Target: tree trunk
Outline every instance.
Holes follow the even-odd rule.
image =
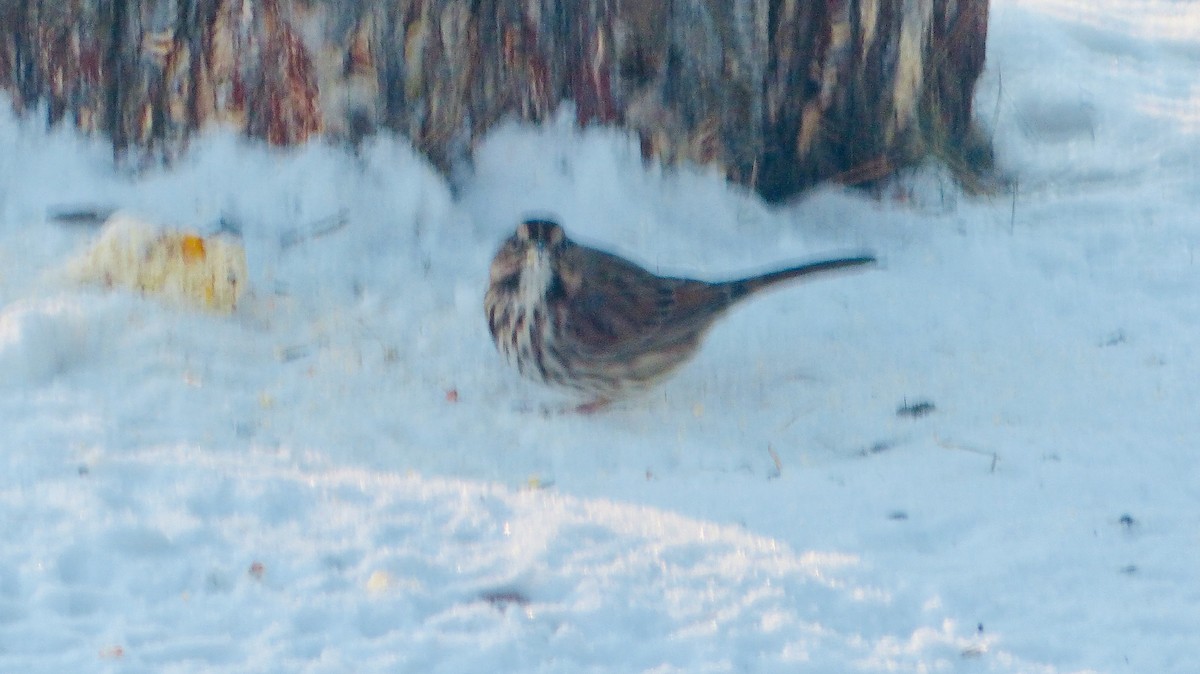
[[[182,152],[193,132],[215,121],[275,144],[293,144],[319,134],[356,141],[380,127],[403,133],[442,170],[468,155],[473,143],[503,117],[541,122],[570,100],[579,124],[618,124],[638,134],[646,159],[719,164],[731,180],[758,190],[768,200],[782,200],[819,181],[871,182],[932,153],[965,175],[990,162],[990,150],[973,130],[971,95],[983,64],[988,0],[192,0],[0,0],[0,83],[22,112],[44,104],[49,123],[63,122],[110,136],[118,157],[162,160]]]

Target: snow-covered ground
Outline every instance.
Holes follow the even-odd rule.
[[[1162,0],[996,0],[978,105],[1017,193],[974,200],[929,170],[881,201],[830,186],[787,208],[771,208],[708,173],[643,168],[635,145],[611,130],[501,128],[481,148],[476,173],[456,195],[401,139],[377,139],[357,155],[319,145],[278,153],[214,132],[175,168],[131,177],[114,172],[106,144],[0,114],[0,672],[1196,672],[1200,666],[1200,95],[1200,3]],[[489,258],[525,211],[554,212],[575,237],[619,251],[656,269],[716,278],[834,251],[873,249],[886,261],[879,269],[780,290],[741,307],[716,328],[696,360],[649,398],[591,416],[542,414],[549,397],[505,368],[490,344],[480,308]],[[52,222],[47,212],[79,204],[122,208],[153,221],[207,233],[240,227],[248,255],[252,291],[231,317],[71,283],[64,271],[98,230]],[[896,412],[924,401],[935,408],[917,419]]]

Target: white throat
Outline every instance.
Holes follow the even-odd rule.
[[[526,259],[521,272],[518,293],[518,300],[524,307],[532,307],[543,303],[545,296],[553,281],[553,269],[549,254],[532,247],[526,254]]]

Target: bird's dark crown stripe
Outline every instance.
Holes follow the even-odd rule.
[[[523,226],[528,240],[536,242],[549,243],[554,243],[556,239],[562,239],[561,228],[555,221],[543,219],[530,219],[523,222]]]

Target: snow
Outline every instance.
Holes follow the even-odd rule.
[[[279,152],[212,131],[174,166],[132,175],[114,170],[106,145],[29,120],[0,116],[0,493],[0,670],[30,672],[795,672],[1193,672],[1200,646],[1200,282],[1194,253],[1200,245],[1200,13],[1194,3],[1120,0],[999,0],[992,5],[988,65],[976,102],[1016,192],[972,199],[933,168],[915,173],[882,199],[828,186],[787,207],[772,208],[708,171],[644,167],[635,144],[613,130],[504,126],[481,145],[474,173],[452,189],[400,138],[376,138],[356,154],[320,144]],[[661,271],[716,278],[828,253],[875,250],[881,268],[783,289],[746,304],[715,329],[697,359],[649,397],[593,416],[544,414],[557,400],[505,368],[488,340],[481,307],[488,260],[524,213],[555,213],[574,237],[615,250]],[[241,232],[250,288],[232,316],[73,281],[68,265],[101,236],[97,228],[54,222],[48,212],[93,204],[201,235]],[[896,413],[926,401],[935,407],[922,417]]]

